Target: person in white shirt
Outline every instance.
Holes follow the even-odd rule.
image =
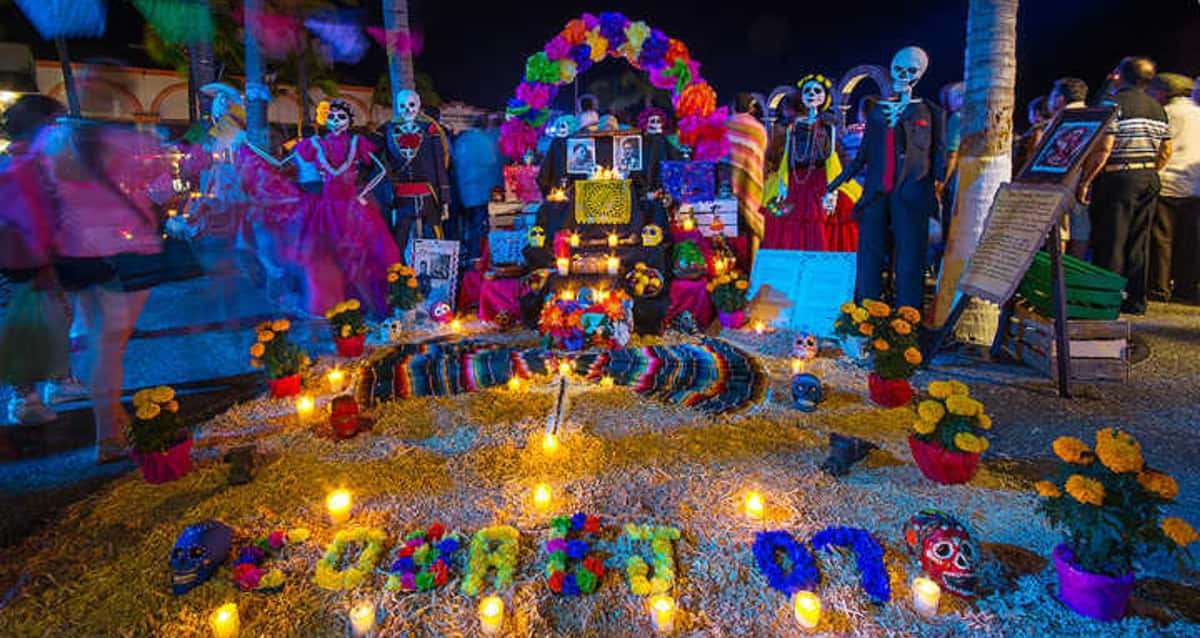
[[[1150,296],[1162,300],[1172,299],[1188,303],[1200,303],[1200,106],[1193,98],[1196,82],[1185,76],[1173,73],[1159,73],[1151,85],[1151,95],[1163,103],[1168,116],[1173,152],[1167,163],[1159,172],[1161,187],[1152,233],[1150,268]]]

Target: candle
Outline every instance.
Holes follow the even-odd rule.
[[[940,587],[933,581],[924,577],[917,577],[912,582],[912,601],[915,611],[923,618],[929,619],[937,615],[940,598]]]
[[[572,371],[572,366],[570,362],[563,360],[558,365],[558,371],[560,375],[565,377],[570,375]]]
[[[315,401],[310,395],[301,395],[296,402],[296,410],[299,420],[302,424],[310,421],[315,411]]]
[[[461,332],[462,328],[462,323],[458,318],[454,318],[449,324],[450,330],[456,333]]]
[[[689,215],[683,219],[681,225],[682,229],[686,232],[691,232],[695,230],[695,222],[694,218]]]
[[[620,262],[618,257],[614,255],[610,255],[606,260],[607,273],[610,275],[614,275],[618,274],[619,270],[619,266]]]
[[[353,638],[363,638],[370,635],[375,626],[376,618],[376,609],[374,604],[368,601],[364,601],[355,605],[349,612],[349,617]]]
[[[606,388],[612,388],[614,385],[614,379],[610,376],[605,375],[600,381],[601,387]]]
[[[581,238],[578,233],[573,232],[569,236],[568,240],[571,247],[575,248],[579,247],[581,242]]]
[[[535,486],[533,493],[533,500],[536,507],[540,512],[548,509],[552,499],[552,493],[550,487],[544,483],[540,483]]]
[[[720,275],[724,273],[726,266],[724,258],[718,258],[714,260],[714,270],[715,274]]]
[[[214,638],[235,638],[239,632],[239,618],[237,605],[231,602],[220,606],[213,611],[209,618],[209,624]]]
[[[560,298],[565,301],[572,301],[575,297],[575,292],[569,288],[563,290],[560,294]]]
[[[541,446],[544,453],[548,455],[552,455],[558,450],[559,444],[558,437],[553,433],[545,433],[543,437]]]
[[[761,320],[756,320],[753,325],[753,330],[757,335],[761,335],[765,333],[766,329],[766,324]]]
[[[608,234],[607,239],[608,246],[611,248],[616,248],[619,243],[619,236],[614,232]]]
[[[801,359],[797,357],[793,357],[791,360],[791,370],[793,376],[801,374],[804,370],[805,362]]]
[[[507,381],[507,386],[510,391],[519,391],[521,387],[521,381],[519,377],[513,376]]]
[[[598,303],[603,303],[607,301],[609,297],[609,291],[602,289],[594,290],[593,294],[594,300]]]
[[[674,616],[676,609],[676,604],[673,598],[667,595],[656,595],[650,599],[651,616],[654,628],[658,634],[664,635],[672,633],[674,629]]]
[[[481,600],[478,611],[480,623],[481,632],[485,635],[491,636],[499,634],[502,628],[504,620],[504,603],[498,596],[487,596]]]
[[[764,510],[764,499],[761,493],[751,490],[745,495],[745,504],[744,508],[747,516],[752,519],[759,520],[763,518]]]
[[[340,525],[348,520],[353,500],[350,491],[345,489],[339,489],[330,493],[326,499],[326,507],[333,524]]]
[[[565,257],[558,257],[556,260],[556,265],[559,276],[565,276],[569,273],[570,263],[569,258]]]
[[[327,383],[331,391],[335,393],[339,392],[344,388],[345,380],[345,372],[338,368],[335,368],[328,372],[326,376]]]
[[[821,603],[819,598],[811,591],[798,591],[793,598],[794,615],[797,622],[800,626],[806,629],[815,629],[819,623],[821,612]]]

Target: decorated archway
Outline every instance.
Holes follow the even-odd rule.
[[[857,86],[864,80],[872,80],[880,90],[880,96],[885,99],[892,96],[892,87],[890,78],[886,69],[877,65],[861,65],[852,68],[843,75],[837,86],[834,97],[835,112],[839,114],[841,119],[840,124],[844,127],[848,118],[848,113],[854,106],[852,102],[852,95]]]
[[[501,150],[510,159],[519,159],[536,146],[539,132],[544,126],[550,114],[549,106],[561,86],[573,82],[578,74],[585,72],[594,64],[610,57],[624,59],[635,68],[647,73],[654,86],[671,92],[681,143],[693,148],[693,159],[718,159],[729,150],[724,135],[724,123],[728,116],[728,108],[718,109],[715,91],[700,75],[700,64],[693,59],[686,45],[641,21],[631,21],[619,12],[607,12],[597,16],[587,13],[571,21],[537,53],[526,59],[524,79],[518,86],[506,109],[507,119],[501,130]]]

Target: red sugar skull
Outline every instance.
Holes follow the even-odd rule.
[[[978,553],[966,528],[958,520],[943,512],[936,510],[923,510],[908,520],[904,532],[905,540],[910,552],[919,559],[923,570],[944,589],[956,595],[967,597],[974,596],[977,582],[975,571]]]
[[[815,335],[807,334],[798,335],[794,343],[793,356],[802,360],[814,360],[818,355],[818,340]]]

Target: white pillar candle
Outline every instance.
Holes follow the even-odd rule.
[[[915,611],[923,618],[929,619],[937,616],[941,591],[937,583],[925,577],[919,577],[912,580],[912,601]]]
[[[676,609],[676,604],[673,598],[667,595],[656,595],[650,599],[650,607],[652,623],[656,632],[661,635],[667,635],[673,633],[674,629],[674,617]]]
[[[352,496],[349,490],[339,489],[329,493],[326,499],[326,507],[333,525],[339,525],[345,523],[349,518],[352,505]]]
[[[614,275],[618,274],[620,262],[618,257],[614,255],[607,257],[606,261],[607,273],[610,275]]]
[[[801,591],[796,593],[793,599],[794,615],[797,622],[800,626],[806,629],[815,629],[819,623],[821,614],[821,601],[812,591]]]
[[[569,258],[565,257],[560,257],[556,259],[556,263],[557,271],[560,276],[566,276],[569,272],[570,262]]]
[[[761,520],[764,514],[765,504],[764,499],[761,493],[752,490],[747,493],[745,499],[745,511],[747,516],[754,520]]]
[[[505,612],[503,600],[496,596],[487,596],[481,600],[478,610],[481,632],[485,635],[492,636],[499,635],[503,626]]]
[[[364,638],[370,635],[374,629],[376,620],[376,609],[374,604],[368,601],[364,601],[355,605],[349,612],[349,618],[351,625],[352,636],[355,638]]]

